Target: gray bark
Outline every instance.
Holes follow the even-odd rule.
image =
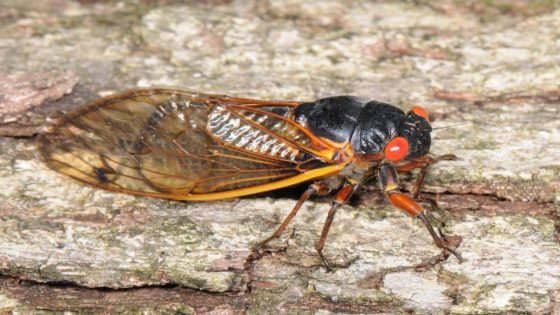
[[[212,1],[187,4],[133,5],[127,2],[0,1],[0,232],[0,308],[2,312],[62,311],[103,313],[319,313],[445,313],[462,314],[511,313],[560,314],[560,247],[558,233],[560,202],[560,36],[560,11],[556,2],[459,2],[279,1]],[[466,259],[461,265],[452,257],[445,260],[422,225],[385,204],[374,184],[366,185],[352,204],[338,210],[324,252],[338,268],[327,274],[313,250],[329,205],[328,197],[308,202],[281,238],[271,243],[263,257],[251,257],[251,248],[275,230],[296,201],[292,198],[269,195],[208,203],[186,203],[135,197],[88,188],[49,170],[38,159],[33,139],[51,109],[67,110],[113,92],[148,85],[180,86],[207,92],[266,99],[311,100],[332,95],[351,94],[392,103],[406,109],[417,103],[429,110],[435,128],[461,124],[434,132],[432,154],[455,153],[460,159],[436,164],[427,179],[424,192],[437,199],[444,213],[434,213]],[[405,183],[408,188],[414,176],[408,176]]]

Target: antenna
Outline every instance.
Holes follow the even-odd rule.
[[[464,125],[467,123],[459,123],[461,124],[457,124],[445,126],[434,128],[432,128],[432,131],[434,131],[438,130],[451,128]]]

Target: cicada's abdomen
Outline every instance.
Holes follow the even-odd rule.
[[[223,106],[215,106],[209,114],[207,128],[212,136],[221,140],[230,145],[241,149],[271,157],[292,161],[301,161],[303,156],[303,152],[287,142],[279,139],[271,134],[268,130],[264,128],[266,120],[271,120],[271,117],[266,115],[259,115],[258,118],[255,112],[250,116],[245,116],[243,120],[235,113]],[[253,121],[257,124],[252,124],[245,119]]]

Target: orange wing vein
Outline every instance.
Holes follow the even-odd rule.
[[[151,88],[133,90],[99,100],[62,116],[55,121],[40,138],[39,147],[42,157],[50,168],[85,183],[104,189],[138,195],[168,199],[200,201],[230,198],[272,190],[319,178],[336,174],[346,165],[334,163],[331,158],[336,150],[323,143],[303,128],[287,118],[265,110],[270,107],[295,107],[297,102],[263,101],[222,96],[175,89]]]

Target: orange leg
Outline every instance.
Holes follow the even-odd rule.
[[[422,156],[422,157],[417,158],[398,165],[396,166],[396,170],[400,173],[408,172],[412,170],[420,168],[424,168],[431,164],[435,162],[436,160],[430,157],[426,156]]]
[[[420,169],[420,172],[418,176],[414,186],[412,190],[412,194],[414,198],[418,198],[421,189],[426,175],[427,175],[428,167],[433,164],[439,161],[446,160],[454,160],[458,158],[452,154],[447,154],[433,158],[426,156],[420,157],[397,166],[396,169],[398,173],[404,173],[410,171],[414,169]]]
[[[335,214],[338,208],[346,202],[351,196],[355,189],[355,185],[347,184],[343,186],[343,188],[339,190],[336,196],[328,213],[327,218],[325,222],[319,239],[315,247],[320,258],[327,271],[332,271],[331,265],[327,259],[323,255],[322,251]]]
[[[288,225],[296,215],[303,204],[306,201],[312,196],[316,194],[319,195],[326,195],[331,190],[327,185],[319,183],[309,185],[309,188],[303,193],[298,201],[286,218],[283,221],[273,234],[257,245],[254,249],[255,252],[257,252],[267,244],[267,243],[280,236]]]
[[[425,178],[429,166],[438,160],[425,156],[407,162],[396,167],[398,173],[403,173],[411,171],[411,170],[419,168],[420,172],[415,183],[412,190],[412,194],[414,198],[418,198],[419,194]]]
[[[428,218],[425,216],[423,208],[412,198],[400,191],[398,183],[397,170],[390,164],[385,164],[379,167],[379,176],[386,195],[393,206],[413,217],[420,219],[425,225],[433,239],[437,247],[442,248],[445,252],[453,254],[461,263],[463,259],[460,254],[448,246],[445,240],[445,236],[440,232],[440,234],[436,233]]]

